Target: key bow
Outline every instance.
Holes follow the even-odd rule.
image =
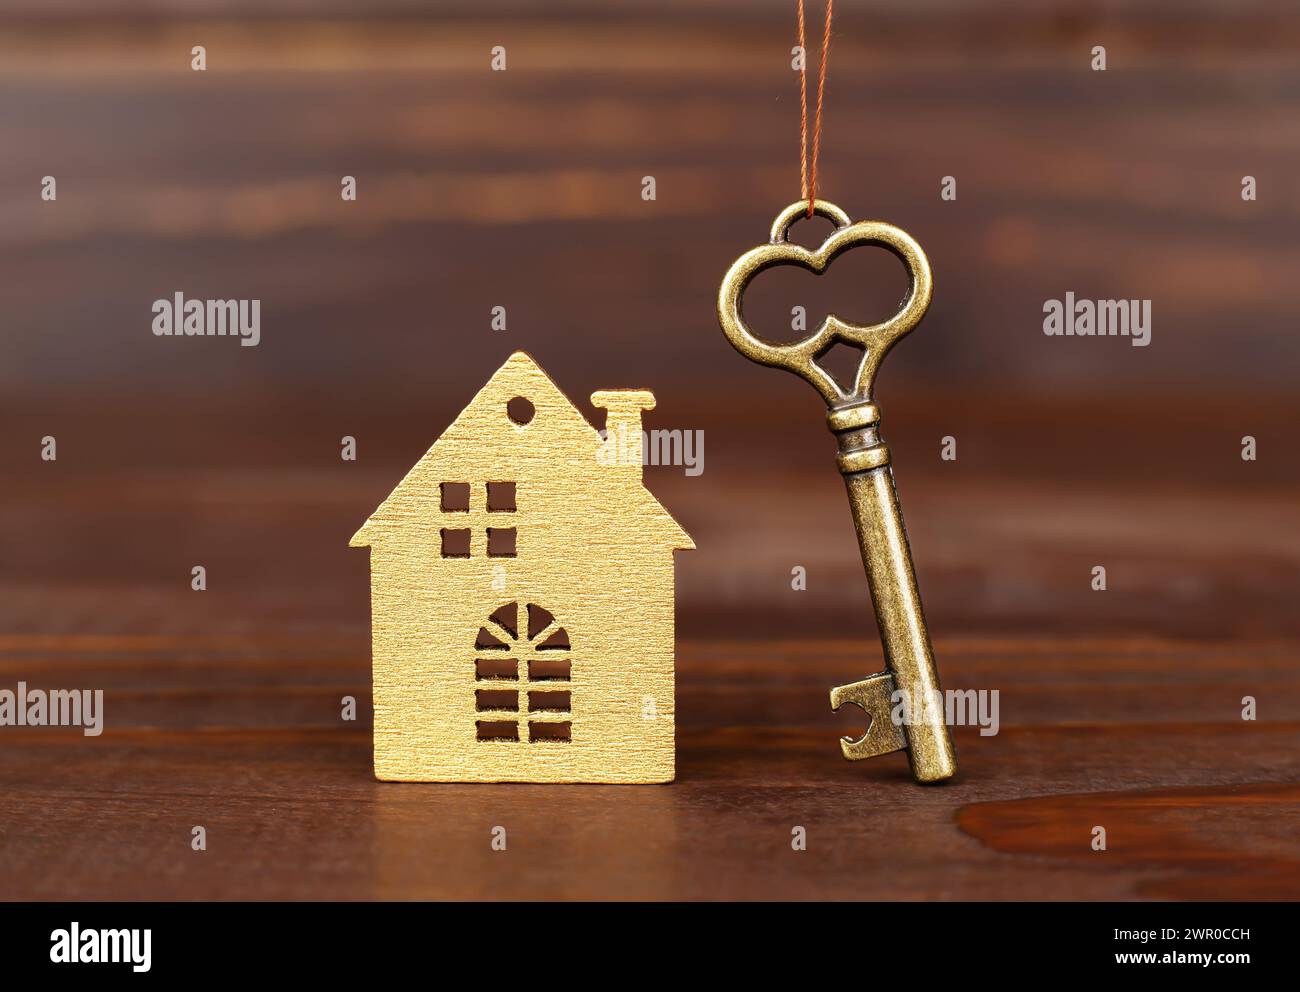
[[[819,198],[813,205],[814,212],[833,221],[837,228],[815,251],[788,242],[788,230],[797,218],[807,213],[807,200],[793,203],[779,214],[772,225],[770,242],[745,252],[733,264],[722,281],[717,304],[719,322],[728,340],[742,355],[761,364],[790,371],[812,384],[831,407],[871,400],[876,372],[887,351],[919,322],[929,305],[934,282],[929,262],[919,244],[903,230],[883,221],[853,222],[840,207]],[[746,325],[741,310],[743,294],[750,281],[762,271],[779,265],[794,264],[820,275],[838,255],[863,244],[887,249],[902,262],[909,276],[909,289],[896,314],[883,322],[869,325],[853,324],[829,313],[812,335],[793,343],[773,343],[756,336]],[[816,361],[839,341],[863,348],[852,391],[845,391]]]

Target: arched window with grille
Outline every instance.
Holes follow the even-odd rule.
[[[475,685],[476,739],[480,742],[566,743],[572,740],[570,684],[572,680],[571,647],[567,630],[558,624],[553,614],[538,604],[512,602],[495,609],[479,632],[475,642]]]

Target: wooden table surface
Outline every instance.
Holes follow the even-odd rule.
[[[797,134],[790,3],[574,3],[453,7],[253,6],[73,3],[53,14],[19,3],[0,29],[0,271],[0,687],[103,688],[105,732],[0,727],[0,899],[747,898],[804,899],[1300,898],[1300,477],[1295,296],[1300,28],[1292,4],[1108,3],[1104,18],[1071,1],[840,5],[823,153],[826,190],[855,214],[886,216],[915,233],[935,262],[937,299],[923,327],[884,364],[880,395],[944,687],[1000,692],[1000,732],[956,731],[960,776],[938,789],[912,785],[902,755],[848,764],[836,741],[862,724],[828,709],[827,690],[882,666],[846,502],[815,396],[802,383],[741,361],[718,335],[711,307],[721,272],[795,195]],[[678,781],[657,787],[395,785],[371,778],[367,561],[346,539],[514,347],[528,348],[577,401],[599,387],[653,387],[660,403],[646,426],[704,430],[706,471],[649,468],[648,483],[698,541],[678,563]],[[161,341],[148,332],[152,299],[187,295],[264,299],[263,343]],[[1152,345],[1043,336],[1042,301],[1064,294],[1155,299]],[[829,308],[869,285],[869,306],[892,303],[889,272],[877,268],[811,302]],[[510,331],[487,330],[495,304],[509,304]],[[486,53],[504,43],[509,72],[490,73]],[[191,45],[208,45],[207,73],[189,71]],[[338,199],[341,175],[358,176],[358,201]],[[59,201],[40,201],[39,177],[54,173]],[[340,436],[358,438],[359,461],[339,460]],[[1110,46],[1107,73],[1087,68],[1098,43]],[[1244,173],[1259,178],[1259,202],[1239,198]],[[190,591],[190,567],[208,568],[208,591]],[[45,435],[58,436],[58,461],[39,460]],[[639,198],[644,175],[658,176],[658,200]],[[773,295],[763,313],[782,320],[790,301]],[[952,174],[959,200],[939,200],[940,178]],[[942,437],[957,437],[957,461],[939,459]],[[1242,436],[1257,438],[1258,460],[1240,459]],[[342,697],[357,698],[358,720],[340,720]],[[192,826],[206,827],[207,851],[191,851]],[[507,828],[508,850],[490,849],[492,827]],[[1107,567],[1107,591],[1090,588],[1093,566]],[[791,589],[792,567],[807,568],[807,591]]]
[[[853,765],[838,758],[835,735],[854,728],[825,710],[826,687],[865,672],[862,645],[843,641],[756,642],[687,640],[681,646],[678,782],[658,787],[397,785],[372,780],[367,720],[345,727],[336,718],[342,694],[366,701],[364,644],[302,638],[286,644],[248,639],[87,636],[54,639],[6,638],[3,672],[38,683],[107,685],[108,730],[92,743],[68,730],[7,730],[0,765],[5,795],[0,831],[3,897],[11,899],[736,898],[926,899],[1295,898],[1300,892],[1297,693],[1286,694],[1287,717],[1246,724],[1234,718],[1231,692],[1290,679],[1297,655],[1293,644],[1190,645],[1154,639],[939,639],[936,646],[951,686],[1001,685],[1003,726],[994,738],[958,729],[959,779],[939,789],[913,786],[901,755]],[[207,830],[207,851],[189,850],[195,823]],[[490,850],[491,829],[507,828],[507,852]],[[1108,851],[1089,848],[1095,825],[1107,828]],[[793,827],[807,828],[807,851],[791,850]]]
[[[160,468],[155,446],[123,457],[139,469],[88,466],[23,458],[1,496],[8,563],[0,641],[0,686],[103,687],[107,729],[96,740],[67,729],[0,729],[0,898],[759,898],[912,899],[1293,898],[1300,893],[1300,695],[1293,573],[1300,512],[1290,480],[1249,487],[1136,485],[1122,466],[1116,481],[1026,481],[974,467],[952,476],[899,431],[900,483],[946,688],[998,689],[1000,732],[955,731],[961,774],[942,788],[914,786],[902,755],[850,764],[838,756],[837,735],[861,729],[850,713],[829,711],[827,689],[879,669],[881,662],[843,494],[834,472],[782,474],[758,450],[694,479],[652,467],[649,482],[694,532],[701,550],[679,556],[678,782],[648,787],[381,784],[371,778],[366,554],[345,547],[351,529],[392,481],[396,464],[259,465],[216,440],[206,457],[225,468]],[[67,422],[64,436],[103,451],[120,432],[111,413]],[[164,452],[202,430],[195,412],[151,435]],[[311,448],[291,416],[274,429],[286,446]],[[1092,592],[1089,568],[1095,557],[1110,563],[1110,589]],[[189,562],[207,563],[209,591],[189,590]],[[789,588],[790,561],[808,567],[808,591]],[[1209,536],[1203,523],[1233,507],[1226,532]],[[341,697],[357,697],[359,720],[340,720]],[[507,827],[508,851],[490,850],[492,827]],[[1239,718],[1244,695],[1258,698],[1259,720]],[[190,851],[193,825],[207,828],[207,851]],[[1107,852],[1090,849],[1095,825],[1107,828]],[[793,827],[807,828],[807,851],[791,850]],[[231,437],[247,437],[255,427],[231,415]],[[23,411],[10,411],[21,435],[37,427]]]

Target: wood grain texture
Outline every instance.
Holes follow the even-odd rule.
[[[849,765],[836,741],[862,724],[826,708],[826,688],[880,669],[879,647],[831,440],[808,388],[737,360],[711,315],[720,274],[798,188],[792,4],[642,0],[418,4],[246,0],[190,18],[191,3],[9,3],[0,33],[0,115],[7,139],[0,175],[0,684],[105,689],[104,736],[0,728],[0,898],[831,898],[836,899],[1297,898],[1294,782],[1300,779],[1300,486],[1297,322],[1300,24],[1294,2],[1004,0],[837,5],[823,152],[826,192],[856,214],[899,222],[926,245],[938,291],[924,326],[893,354],[880,396],[944,687],[1001,690],[1000,734],[956,730],[962,773],[943,789],[917,789],[901,755]],[[705,473],[650,467],[647,480],[700,544],[678,567],[677,779],[670,786],[386,784],[373,775],[367,565],[346,540],[513,347],[533,348],[573,397],[619,382],[654,388],[665,426],[706,432]],[[161,347],[148,331],[150,301],[180,289],[192,296],[262,298],[267,325],[259,348]],[[1041,304],[1064,293],[1154,300],[1154,343],[1143,349],[1044,337]],[[898,300],[884,270],[853,271],[843,285],[750,299],[758,315],[787,321],[793,302],[858,318]],[[510,307],[504,338],[486,329],[495,304]],[[509,73],[486,69],[496,43],[510,47]],[[341,175],[358,176],[358,201],[339,202]],[[39,438],[53,433],[60,461],[39,462]],[[53,171],[60,201],[40,201],[38,181]],[[1108,593],[1087,588],[1096,563],[1108,565]],[[208,566],[208,592],[188,589],[193,564]],[[359,439],[358,462],[338,460],[343,434]],[[1097,43],[1111,54],[1106,74],[1086,68]],[[211,69],[187,68],[200,32]],[[1094,824],[1108,825],[1108,853],[1089,848]],[[190,827],[208,827],[209,850],[190,851]],[[1259,461],[1239,459],[1242,435],[1258,437]],[[1239,198],[1245,172],[1259,179],[1259,202]],[[938,461],[943,436],[958,437],[958,461]],[[508,828],[509,851],[490,852],[492,826]],[[958,177],[959,200],[938,199],[944,175]],[[790,590],[792,565],[808,568],[807,592]],[[790,850],[792,826],[808,828],[808,851]],[[1246,694],[1259,699],[1258,721],[1239,719]],[[638,195],[645,174],[658,177],[657,201]],[[339,718],[350,694],[362,720]]]
[[[666,782],[674,771],[674,550],[694,548],[690,538],[642,485],[642,410],[655,404],[649,391],[597,391],[592,400],[610,408],[605,436],[598,434],[530,356],[517,351],[503,364],[351,539],[352,547],[370,547],[375,775],[392,781]],[[512,509],[493,509],[489,486],[509,485]],[[493,548],[494,538],[508,530],[509,542]]]
[[[1297,644],[1203,643],[1124,639],[938,638],[936,649],[953,686],[1001,685],[1003,726],[996,738],[957,728],[963,769],[949,786],[917,788],[902,754],[850,765],[839,756],[835,738],[854,722],[825,711],[824,686],[878,662],[860,641],[687,640],[681,644],[677,781],[644,789],[588,785],[392,785],[372,777],[370,727],[339,722],[339,696],[355,692],[365,706],[366,644],[361,630],[347,637],[104,637],[61,641],[9,637],[0,656],[1,675],[73,685],[96,681],[108,685],[108,728],[96,742],[58,731],[5,731],[0,759],[6,801],[0,809],[0,896],[7,898],[136,898],[907,899],[1294,898],[1300,895],[1300,852],[1294,832],[1300,771],[1300,692],[1294,680]],[[1251,725],[1236,718],[1237,686],[1224,687],[1225,670],[1269,700],[1265,718]],[[1090,831],[1097,822],[1108,827],[1109,852],[1090,850]],[[191,825],[207,827],[208,851],[189,850]],[[1134,708],[1112,708],[1118,672]],[[808,850],[790,850],[794,826],[807,828]],[[494,826],[507,828],[508,850],[489,848]]]
[[[1300,780],[1300,633],[1293,605],[1300,562],[1296,464],[1280,457],[1206,478],[1206,430],[1157,398],[1135,397],[1100,416],[1094,404],[1008,396],[952,467],[924,457],[961,393],[930,405],[899,395],[914,414],[896,416],[900,484],[945,688],[999,689],[1002,727],[995,738],[957,727],[962,772],[949,787],[917,788],[901,755],[851,764],[839,757],[837,737],[863,730],[855,715],[828,711],[826,689],[882,668],[860,562],[826,430],[770,404],[760,447],[721,427],[702,478],[650,467],[650,487],[678,512],[701,548],[680,564],[676,781],[642,789],[588,785],[394,785],[373,780],[366,561],[344,542],[441,425],[412,425],[405,405],[394,405],[363,432],[360,463],[343,464],[313,405],[188,406],[159,422],[149,404],[79,408],[9,404],[4,413],[14,438],[0,495],[0,685],[105,689],[105,734],[94,740],[55,730],[0,729],[0,898],[586,898],[999,899],[1294,898],[1300,895],[1294,798],[1283,787]],[[1295,416],[1289,404],[1244,407],[1280,452]],[[61,436],[59,463],[40,463],[35,442],[54,418]],[[1110,564],[1110,591],[1091,592],[1088,570],[1098,559]],[[190,591],[189,567],[208,563],[209,591]],[[510,849],[490,860],[490,830],[505,825]],[[808,591],[790,590],[791,562],[809,566]],[[1091,852],[1090,829],[1108,826],[1109,852]],[[192,825],[208,827],[209,850],[189,850]],[[340,701],[355,696],[362,720],[343,722]],[[808,851],[789,849],[794,825],[809,829]],[[1241,721],[1242,696],[1258,698],[1259,720]],[[1078,461],[1095,444],[1111,457]],[[138,430],[149,443],[122,446]]]

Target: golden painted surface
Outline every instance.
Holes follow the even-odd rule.
[[[351,545],[371,547],[375,773],[380,779],[420,781],[663,782],[674,777],[674,550],[694,548],[690,538],[641,483],[640,412],[654,403],[645,391],[598,391],[592,401],[609,408],[609,445],[527,354],[514,352],[351,539]],[[491,510],[487,502],[487,483],[514,482],[515,510]],[[469,484],[468,510],[443,510],[442,483]],[[488,528],[515,530],[514,557],[490,555]],[[468,557],[444,557],[444,530],[469,530]],[[517,710],[483,708],[483,692],[517,692]],[[480,723],[513,724],[518,740],[480,739]],[[568,708],[537,709],[538,693],[569,692]],[[509,415],[518,396],[533,404],[532,419],[519,424]],[[570,740],[531,740],[534,734],[568,723]],[[554,678],[555,662],[569,661],[568,680]]]

